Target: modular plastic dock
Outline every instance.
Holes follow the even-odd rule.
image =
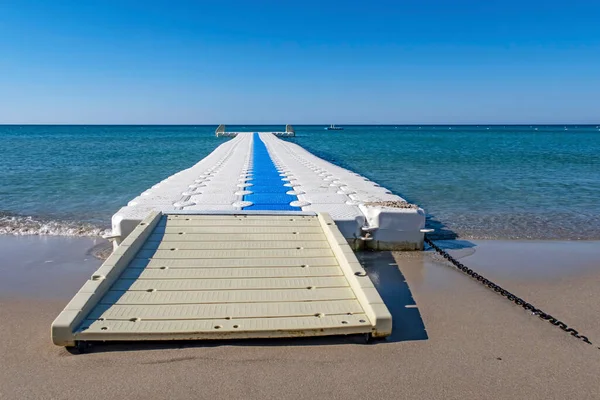
[[[72,346],[89,341],[215,339],[289,337],[364,333],[377,337],[391,334],[391,316],[372,283],[333,221],[327,214],[289,211],[248,211],[209,213],[186,211],[166,213],[153,211],[127,236],[113,253],[85,284],[52,324],[52,339],[56,345]]]
[[[165,212],[190,211],[292,210],[328,213],[334,220],[342,234],[354,249],[368,248],[380,250],[421,250],[423,246],[425,215],[424,210],[411,204],[365,177],[321,159],[296,144],[278,138],[270,133],[247,133],[232,133],[233,138],[220,145],[208,156],[190,168],[179,172],[160,182],[133,199],[113,216],[112,226],[115,243],[122,241],[149,212],[157,210]],[[218,131],[225,132],[225,127],[221,126]]]

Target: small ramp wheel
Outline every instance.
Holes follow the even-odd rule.
[[[383,342],[385,341],[385,337],[378,337],[373,335],[373,333],[365,333],[364,336],[365,344],[372,344],[376,343]]]
[[[74,354],[84,354],[89,346],[84,342],[80,341],[75,341],[75,345],[66,347],[66,349],[69,353]]]

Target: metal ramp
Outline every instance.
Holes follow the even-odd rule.
[[[241,212],[234,214],[166,214],[154,211],[131,233],[85,284],[52,324],[52,340],[58,346],[73,346],[86,341],[117,341],[291,337],[366,333],[376,337],[386,336],[391,333],[391,316],[372,283],[333,221],[327,214],[292,212],[281,213]]]

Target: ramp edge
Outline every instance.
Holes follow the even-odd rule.
[[[352,250],[344,237],[337,228],[333,219],[327,213],[316,213],[320,222],[326,237],[338,261],[339,265],[350,285],[356,297],[363,308],[373,327],[372,337],[385,337],[390,335],[392,331],[392,317],[384,302]]]
[[[118,278],[146,241],[163,215],[161,211],[153,211],[141,222],[135,228],[82,287],[53,322],[51,326],[51,337],[54,344],[67,347],[75,346],[75,337],[73,331],[80,324]]]

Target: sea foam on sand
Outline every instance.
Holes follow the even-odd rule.
[[[106,234],[111,231],[107,227],[103,227],[88,223],[72,221],[47,219],[38,217],[7,214],[0,213],[0,234],[19,235],[39,235],[62,236],[100,236]]]

